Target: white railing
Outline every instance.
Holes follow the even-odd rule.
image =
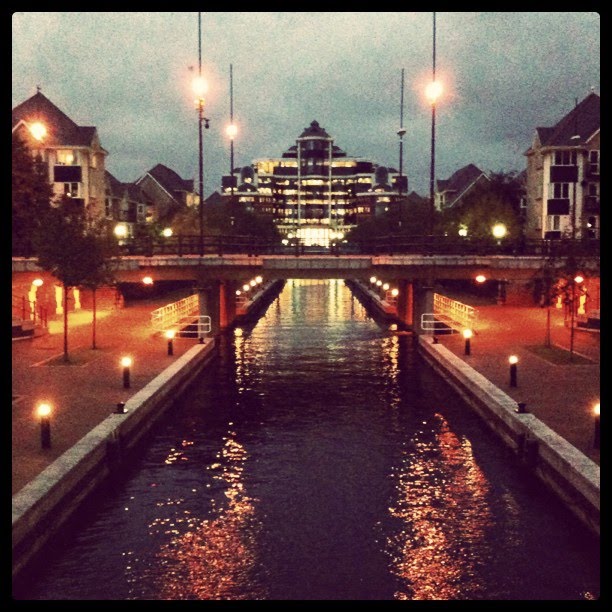
[[[459,332],[465,329],[470,329],[475,330],[477,322],[477,310],[473,307],[434,292],[434,301],[433,314],[439,321],[448,326],[453,330]]]
[[[207,315],[193,315],[184,317],[175,324],[176,337],[192,337],[201,338],[205,336],[203,335],[211,332],[211,318]]]
[[[177,327],[178,323],[188,317],[195,318],[199,313],[199,296],[196,294],[154,310],[151,314],[151,324],[154,329],[161,332]]]
[[[444,315],[437,313],[423,313],[421,316],[421,329],[424,331],[431,331],[437,333],[453,333],[458,330],[452,327],[453,322]]]

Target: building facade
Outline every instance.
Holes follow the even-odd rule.
[[[600,239],[600,97],[592,92],[553,127],[537,127],[531,147],[524,153],[527,157],[527,191],[526,236],[533,239],[584,238]]]
[[[173,170],[162,164],[158,164],[135,181],[135,185],[139,188],[148,202],[146,217],[147,223],[170,223],[175,214],[185,208],[195,206],[199,203],[199,197],[194,191],[194,181],[190,179],[183,179]]]
[[[278,158],[264,158],[255,160],[251,165],[237,170],[234,176],[223,176],[222,181],[222,195],[256,212],[273,216],[281,234],[288,239],[297,238],[307,246],[328,246],[366,218],[393,209],[402,194],[407,194],[407,180],[398,171],[361,158],[350,157],[334,143],[334,139],[314,120],[301,134],[293,145]]]
[[[465,196],[477,185],[483,181],[489,181],[488,175],[473,164],[469,164],[457,170],[449,179],[438,179],[436,182],[436,189],[434,197],[436,209],[440,211],[458,205]]]
[[[67,196],[82,205],[89,218],[99,218],[105,215],[106,186],[105,159],[108,152],[101,147],[96,128],[92,126],[79,126],[38,90],[35,95],[15,107],[12,112],[12,132],[19,135],[34,154],[40,154],[48,169],[49,180],[56,198]]]

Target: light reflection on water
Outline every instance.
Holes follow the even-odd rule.
[[[416,356],[409,337],[390,334],[374,322],[341,281],[290,281],[255,327],[245,327],[242,336],[228,336],[218,358],[177,405],[114,495],[102,501],[63,555],[19,593],[17,599],[335,600],[590,599],[598,592],[598,560],[595,544],[536,483],[524,478],[514,462],[463,403]]]

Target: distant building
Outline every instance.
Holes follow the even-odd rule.
[[[146,220],[150,222],[166,223],[171,221],[174,215],[185,208],[194,206],[199,203],[199,196],[194,192],[194,179],[183,179],[176,172],[161,164],[157,164],[136,181],[135,185],[141,189],[149,203]]]
[[[537,127],[531,147],[524,153],[527,157],[527,191],[526,236],[530,238],[554,239],[563,237],[600,238],[600,97],[592,92],[552,127]]]
[[[436,182],[436,190],[434,195],[436,210],[442,210],[457,206],[465,196],[477,185],[483,181],[489,181],[489,176],[472,163],[461,168],[454,173],[447,179],[438,179]]]
[[[361,158],[350,157],[334,143],[334,139],[314,120],[296,139],[296,144],[285,151],[280,158],[264,158],[255,160],[252,165],[237,169],[234,175],[222,177],[222,194],[256,212],[271,215],[275,221],[281,234],[290,238],[297,236],[307,245],[327,246],[336,238],[340,238],[361,220],[394,208],[401,194],[405,197],[408,185],[405,174],[400,178],[398,171]]]
[[[134,236],[136,225],[146,225],[148,217],[152,217],[151,209],[153,205],[139,185],[132,183],[124,183],[115,178],[110,172],[106,171],[106,192],[105,217],[110,220],[116,221],[118,226],[123,226],[123,230],[118,233],[118,237],[130,238]]]
[[[35,155],[39,153],[47,164],[49,180],[53,187],[54,195],[58,197],[65,195],[82,205],[87,215],[93,218],[101,218],[105,212],[105,193],[106,189],[105,160],[107,152],[100,144],[96,128],[92,126],[80,126],[65,114],[39,91],[12,110],[12,132],[19,135]]]

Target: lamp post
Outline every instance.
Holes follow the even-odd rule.
[[[230,63],[230,125],[226,128],[226,132],[230,140],[230,163],[231,197],[230,203],[233,203],[234,199],[234,139],[237,133],[237,127],[234,123],[233,116],[233,65]]]
[[[399,219],[398,226],[401,230],[402,222],[402,207],[403,185],[403,136],[405,135],[406,131],[403,126],[404,93],[404,69],[401,72],[400,121],[400,128],[397,132],[399,139],[399,184],[398,188],[399,200]]]
[[[584,280],[582,276],[578,274],[572,280],[572,290],[570,308],[571,308],[570,319],[570,361],[573,361],[574,349],[574,333],[576,304],[576,285],[580,285]]]
[[[426,95],[430,102],[432,107],[431,136],[431,152],[430,175],[430,204],[429,227],[429,234],[433,236],[434,215],[435,175],[435,129],[436,107],[436,102],[442,91],[442,87],[440,83],[436,81],[436,14],[434,11],[433,16],[433,43],[432,82],[426,87]]]
[[[37,410],[37,414],[40,419],[41,431],[41,444],[42,448],[51,448],[50,416],[52,409],[50,403],[43,402],[38,405]]]
[[[202,257],[204,250],[204,225],[203,202],[203,152],[202,129],[203,120],[205,123],[205,127],[209,128],[209,120],[203,116],[204,102],[204,96],[207,91],[207,84],[202,75],[201,44],[201,13],[198,11],[198,57],[199,61],[198,70],[198,76],[194,79],[192,84],[193,90],[196,96],[195,102],[198,115],[198,137],[199,159],[199,240],[200,254]]]

